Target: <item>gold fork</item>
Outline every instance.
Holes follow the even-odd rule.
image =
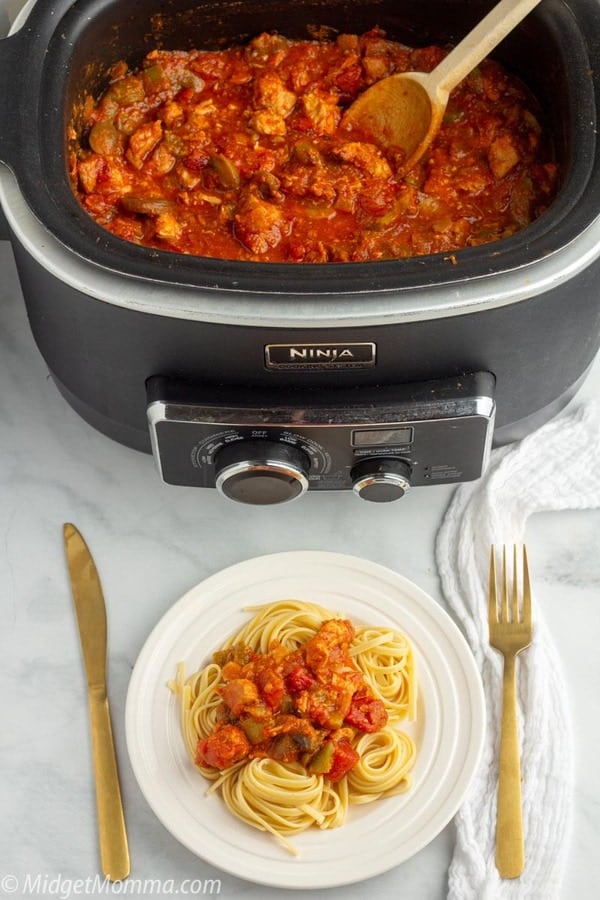
[[[522,873],[524,866],[524,850],[521,799],[521,782],[516,693],[516,656],[530,645],[532,637],[531,593],[526,549],[523,545],[522,568],[522,601],[519,609],[519,592],[517,574],[517,547],[513,548],[512,583],[509,593],[506,553],[506,547],[502,547],[501,600],[498,604],[495,550],[492,545],[490,565],[488,619],[490,645],[504,655],[501,732],[497,810],[496,851],[496,866],[502,878],[516,878]]]

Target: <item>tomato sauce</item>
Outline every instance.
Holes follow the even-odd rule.
[[[216,258],[259,261],[320,263],[375,260],[453,251],[501,239],[528,225],[552,204],[559,174],[533,98],[521,83],[493,61],[486,60],[452,93],[441,131],[427,156],[408,173],[403,172],[401,156],[386,152],[343,127],[343,111],[364,88],[397,71],[432,71],[448,51],[436,46],[413,49],[387,39],[380,29],[361,35],[342,34],[334,41],[292,41],[279,34],[261,34],[245,46],[216,51],[151,51],[138,70],[130,71],[125,63],[115,65],[108,88],[98,102],[89,97],[79,118],[84,128],[72,126],[71,178],[82,207],[102,226],[123,239],[154,248]]]
[[[383,702],[375,696],[351,658],[349,650],[355,631],[349,620],[333,619],[324,623],[316,634],[296,650],[290,651],[275,642],[265,654],[254,652],[244,645],[236,645],[228,651],[220,651],[215,657],[222,669],[221,705],[217,708],[217,721],[210,735],[198,741],[196,759],[197,764],[223,769],[244,760],[267,757],[284,762],[298,762],[305,766],[309,773],[326,775],[331,781],[338,781],[353,768],[360,756],[351,743],[357,733],[373,733],[386,726],[387,715]]]

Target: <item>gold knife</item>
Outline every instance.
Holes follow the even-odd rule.
[[[87,679],[95,778],[100,851],[103,874],[111,881],[121,881],[130,874],[129,852],[111,724],[106,682],[106,661],[107,633],[106,612],[100,579],[93,559],[83,538],[74,525],[66,523],[63,527],[64,542]]]

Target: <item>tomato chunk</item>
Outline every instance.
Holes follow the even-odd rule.
[[[298,693],[309,688],[315,684],[315,679],[305,667],[301,665],[297,665],[287,676],[287,682],[289,689],[292,693]]]
[[[378,731],[385,726],[388,717],[383,703],[379,699],[365,694],[359,691],[353,696],[350,708],[345,718],[345,722],[364,732],[369,733]]]
[[[349,772],[355,765],[358,761],[360,757],[358,753],[348,741],[343,740],[336,744],[333,756],[331,767],[325,776],[331,781],[337,782]]]
[[[261,695],[272,709],[277,709],[282,701],[285,690],[285,684],[282,675],[274,669],[266,669],[259,672],[257,676],[257,680]]]

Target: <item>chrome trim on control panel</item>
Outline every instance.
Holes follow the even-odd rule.
[[[274,472],[289,476],[301,485],[299,493],[289,498],[286,503],[299,498],[307,491],[309,484],[308,478],[300,469],[290,464],[286,464],[276,460],[265,459],[260,461],[246,460],[231,464],[220,471],[215,482],[216,489],[228,499],[232,499],[223,491],[223,485],[231,478],[239,474],[257,472]]]
[[[462,418],[477,416],[490,419],[495,411],[495,401],[487,396],[454,399],[450,402],[456,414],[449,416],[443,415],[444,401],[438,403],[417,404],[407,410],[405,415],[398,415],[397,408],[383,404],[376,408],[376,416],[373,405],[358,406],[300,408],[284,406],[269,408],[203,406],[199,404],[183,404],[154,401],[147,406],[147,415],[151,430],[160,421],[176,420],[182,423],[223,425],[229,427],[263,427],[267,425],[293,429],[301,427],[338,427],[342,425],[361,426],[371,424],[375,429],[426,421],[431,422],[440,421],[447,422],[458,421]],[[428,410],[437,414],[421,415]]]
[[[410,481],[399,473],[391,472],[377,472],[379,473],[366,475],[357,479],[353,483],[352,488],[353,492],[360,496],[360,491],[366,487],[371,485],[386,484],[392,484],[401,488],[405,494],[411,489],[411,485]]]

